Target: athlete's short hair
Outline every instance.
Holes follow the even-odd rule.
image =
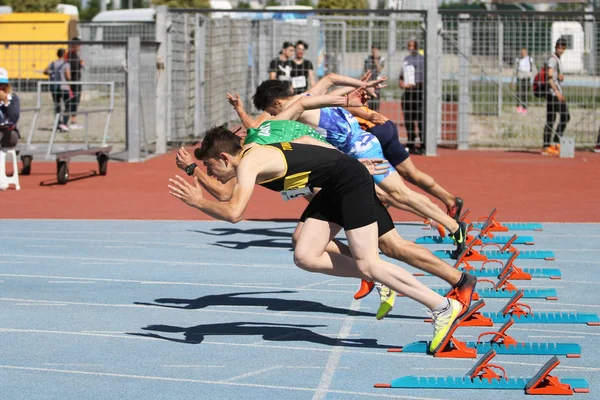
[[[292,96],[293,94],[290,90],[291,87],[290,82],[277,80],[266,80],[259,85],[253,97],[254,106],[258,109],[263,111],[274,104],[276,100],[286,98]]]
[[[200,148],[195,149],[194,154],[198,160],[205,160],[211,158],[218,158],[221,152],[227,153],[232,155],[236,155],[243,149],[240,142],[241,138],[222,126],[218,127],[214,127],[206,132]]]

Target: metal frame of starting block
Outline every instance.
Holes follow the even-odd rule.
[[[480,218],[475,222],[472,223],[474,228],[480,229],[486,224],[482,221],[490,219],[492,220],[492,224],[488,228],[486,232],[506,232],[510,230],[527,230],[542,231],[543,227],[541,223],[523,223],[517,222],[509,223],[501,223],[495,219],[497,213],[497,209],[493,209],[489,216]],[[465,218],[472,212],[468,208],[459,219],[464,222],[471,223]]]
[[[26,144],[17,146],[22,161],[29,166],[35,155],[43,155],[46,160],[57,160],[57,179],[60,184],[66,184],[69,176],[68,164],[71,158],[82,155],[96,155],[99,168],[99,175],[106,175],[109,156],[112,146],[107,144],[109,126],[114,106],[114,82],[75,82],[65,81],[57,82],[39,81],[37,85],[37,103],[35,108],[23,110],[34,112],[32,123]],[[104,85],[110,88],[110,100],[109,107],[89,110],[81,109],[74,112],[66,112],[55,114],[51,136],[48,144],[34,144],[33,140],[39,115],[42,107],[42,86],[61,85],[61,84],[76,85]],[[55,144],[60,118],[66,115],[84,115],[84,146],[65,144],[61,145]],[[89,142],[89,128],[88,124],[89,114],[108,113],[104,127],[102,143],[92,147]],[[25,176],[30,174],[30,169],[25,169],[20,173]]]

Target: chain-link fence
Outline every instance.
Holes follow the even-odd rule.
[[[479,147],[484,146],[519,148],[541,147],[544,129],[547,119],[547,97],[535,97],[533,93],[533,80],[536,72],[542,69],[554,52],[557,40],[562,37],[566,40],[567,47],[560,59],[563,67],[564,80],[561,84],[570,116],[564,135],[575,138],[578,147],[595,145],[599,124],[600,72],[597,60],[599,42],[597,13],[560,13],[454,12],[442,11],[441,16],[444,25],[439,35],[443,41],[443,57],[440,65],[442,78],[443,124],[455,128],[454,134],[440,136],[440,143],[456,144],[461,139],[464,145]],[[551,112],[548,120],[558,124],[559,114]]]
[[[79,79],[88,82],[115,82],[115,107],[110,124],[110,140],[127,145],[128,115],[139,115],[139,142],[142,152],[165,152],[168,146],[198,140],[210,126],[240,123],[226,98],[227,93],[239,93],[249,113],[257,114],[251,103],[256,86],[269,77],[269,64],[279,57],[283,42],[306,42],[305,59],[311,60],[316,80],[332,72],[359,78],[366,70],[389,76],[388,84],[369,105],[397,123],[403,143],[411,146],[429,137],[433,144],[466,147],[504,147],[519,148],[540,147],[547,118],[546,99],[533,96],[532,82],[535,71],[541,69],[552,53],[557,39],[564,37],[568,47],[561,59],[564,71],[562,86],[570,116],[564,135],[575,137],[578,146],[594,146],[599,128],[600,66],[597,57],[600,47],[597,13],[465,12],[442,11],[438,14],[424,11],[311,12],[307,13],[237,12],[215,14],[204,10],[172,10],[158,6],[154,23],[87,23],[79,25],[78,55],[84,62]],[[73,42],[39,43],[3,42],[0,47],[0,66],[8,70],[14,90],[20,95],[24,110],[35,109],[35,92],[38,81],[49,79],[42,72],[57,56],[58,47],[69,49]],[[127,79],[127,38],[140,37],[137,101],[128,100]],[[36,124],[36,139],[45,140],[47,126],[52,124],[54,104],[48,92]],[[79,108],[92,107],[102,95],[84,85]],[[20,126],[27,132],[32,119],[26,110]],[[73,130],[63,135],[64,140],[79,140],[80,132]],[[102,127],[102,121],[90,121],[90,126]],[[127,113],[127,107],[135,107],[137,112]],[[427,25],[435,26],[435,32],[428,31]]]
[[[109,114],[95,111],[101,109],[108,109],[111,101],[107,83],[114,82],[114,100],[108,127],[108,142],[126,146],[127,117],[127,43],[108,41],[72,41],[68,42],[0,42],[0,66],[8,71],[13,92],[19,96],[23,114],[18,125],[24,139],[32,136],[31,143],[48,143],[53,130],[58,128],[60,132],[56,137],[56,143],[78,143],[85,141],[86,131],[90,143],[102,142]],[[140,114],[143,122],[142,127],[145,149],[156,140],[156,126],[154,117],[156,108],[156,44],[145,42],[141,49],[142,70],[140,88],[142,92]],[[38,82],[48,82],[54,80],[71,80],[81,83],[70,85],[55,85],[45,84],[41,86],[42,94],[38,97]],[[66,114],[59,119],[61,127],[54,127],[56,112]]]

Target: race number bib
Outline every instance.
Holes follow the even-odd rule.
[[[292,80],[292,85],[294,89],[299,88],[303,88],[307,86],[306,80],[305,76],[300,76],[296,77],[293,77]]]
[[[281,195],[284,201],[287,201],[292,200],[296,198],[303,197],[312,194],[312,192],[309,187],[305,187],[303,188],[288,190],[284,190],[280,192]]]

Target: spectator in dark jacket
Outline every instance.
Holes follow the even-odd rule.
[[[8,148],[15,147],[20,137],[17,127],[17,123],[20,117],[20,106],[19,97],[13,93],[8,77],[7,69],[0,68],[0,147],[6,147]]]

